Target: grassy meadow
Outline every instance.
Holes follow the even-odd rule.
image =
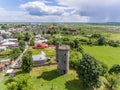
[[[115,64],[120,64],[120,47],[116,47],[106,46],[82,46],[84,51],[89,54],[91,55],[98,60],[103,62],[109,66],[107,67],[110,67]]]

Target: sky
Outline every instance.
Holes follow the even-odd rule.
[[[0,0],[0,22],[88,22],[86,23],[93,22],[120,22],[120,0]]]

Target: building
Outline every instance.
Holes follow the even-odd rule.
[[[70,28],[69,31],[72,32],[72,33],[78,31],[74,28]]]
[[[41,49],[49,47],[48,46],[48,44],[44,43],[36,43],[38,42],[34,43],[34,49]]]
[[[0,72],[6,69],[7,67],[10,63],[10,59],[6,59],[8,60],[0,60]]]
[[[41,54],[35,55],[32,56],[33,60],[34,66],[37,66],[45,64],[47,60],[46,56],[44,52],[39,53]]]
[[[60,44],[58,43],[56,43],[56,55],[57,69],[58,73],[63,74],[67,74],[69,70],[69,52],[70,48],[67,46],[60,46]]]
[[[53,25],[51,25],[47,28],[51,29],[55,29],[57,27]]]
[[[17,42],[5,42],[1,44],[1,46],[12,47],[18,47],[19,45],[19,43]]]

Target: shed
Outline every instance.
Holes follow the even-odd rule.
[[[47,60],[46,55],[42,50],[38,55],[34,55],[32,56],[34,64],[34,66],[42,65],[46,63]]]

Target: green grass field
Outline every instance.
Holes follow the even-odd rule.
[[[55,65],[51,66],[47,66],[34,68],[31,72],[32,80],[36,90],[83,90],[81,86],[81,84],[76,75],[76,72],[72,70],[68,73],[70,74],[62,75],[58,74],[56,68],[58,67]],[[51,89],[52,88],[54,89]]]
[[[82,46],[84,51],[89,54],[91,55],[98,60],[103,62],[109,66],[107,67],[110,67],[114,64],[120,64],[120,47],[116,47],[104,46]]]

